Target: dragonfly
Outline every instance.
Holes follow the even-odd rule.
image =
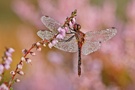
[[[81,73],[81,54],[86,55],[87,55],[96,51],[101,47],[101,43],[107,41],[116,35],[117,31],[115,27],[112,27],[108,29],[97,31],[91,31],[84,33],[81,31],[81,25],[80,25],[77,23],[75,23],[73,27],[73,29],[69,29],[73,32],[71,34],[67,33],[63,40],[61,41],[60,41],[54,45],[54,47],[67,52],[78,52],[78,74],[80,77]],[[62,26],[61,24],[54,19],[48,16],[42,16],[41,18],[41,22],[50,30],[39,30],[37,33],[38,36],[42,39],[50,40],[50,39],[54,38],[55,35],[58,34],[58,30],[57,29]]]

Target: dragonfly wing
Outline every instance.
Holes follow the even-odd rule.
[[[98,42],[89,42],[87,41],[82,47],[82,54],[87,55],[96,51],[100,48],[101,44]]]
[[[61,50],[69,52],[77,52],[78,50],[78,45],[75,37],[74,36],[71,40],[64,42],[66,41],[60,41],[53,47],[55,47]],[[65,40],[67,40],[71,37],[73,36],[69,34],[68,33],[64,39]]]
[[[64,51],[71,52],[77,52],[78,51],[78,47],[77,42],[75,37],[73,37],[70,41],[64,42],[66,41],[59,41],[54,47]],[[51,31],[45,30],[46,31],[41,30],[37,32],[37,34],[40,38],[49,40],[54,37],[54,35]],[[63,40],[67,40],[71,37],[73,36],[68,34],[67,34]]]
[[[42,23],[51,31],[54,33],[55,33],[59,32],[56,30],[60,27],[61,27],[60,23],[59,23],[55,20],[52,18],[48,16],[42,16],[41,19]]]
[[[86,33],[85,37],[85,41],[82,47],[82,54],[86,55],[96,51],[100,48],[102,42],[104,42],[110,39],[116,35],[117,31],[115,28],[111,28],[109,29],[98,31],[91,31]]]
[[[60,27],[60,23],[59,23],[55,20],[52,18],[48,16],[42,16],[41,19],[42,23],[50,30],[41,30],[37,32],[37,34],[40,38],[50,40],[52,38],[53,38],[54,35],[58,33],[57,29]]]
[[[46,30],[42,31],[44,30],[39,30],[37,33],[38,36],[42,39],[51,40],[49,39],[53,38],[54,35],[55,34],[50,31]]]

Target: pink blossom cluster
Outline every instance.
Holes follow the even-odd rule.
[[[9,89],[4,83],[0,85],[0,90],[9,90]]]
[[[12,48],[6,48],[6,50],[3,57],[2,58],[2,63],[0,65],[0,75],[3,74],[5,69],[8,70],[10,67],[10,65],[12,61],[12,54],[15,50]],[[0,86],[0,90],[9,90],[9,89],[6,84],[2,83]],[[0,81],[1,81],[3,77],[1,75],[0,77]]]
[[[69,26],[72,30],[74,27],[75,22],[76,24],[76,19],[74,18],[72,18],[70,22],[69,20]]]
[[[4,69],[8,70],[10,67],[10,65],[12,61],[12,54],[15,50],[12,48],[7,48],[5,53],[3,57],[2,58],[3,60],[1,64],[0,65],[0,73],[1,75],[4,71]]]
[[[48,45],[49,47],[50,48],[51,48],[56,44],[60,41],[58,40],[64,40],[64,36],[65,37],[67,32],[71,32],[71,29],[73,29],[74,25],[76,22],[75,18],[71,18],[70,22],[69,20],[68,23],[65,24],[68,24],[64,26],[66,27],[60,27],[57,29],[58,33],[56,36],[56,38],[54,38],[51,42],[50,41]]]
[[[31,51],[33,48],[36,48],[37,51],[41,51],[41,45],[44,45],[44,41],[42,41],[40,42],[34,43],[29,50],[25,49],[22,50],[22,52],[24,55],[25,56],[21,57],[20,61],[17,65],[16,69],[11,71],[10,74],[12,75],[10,80],[9,81],[5,81],[3,77],[4,77],[4,73],[4,69],[9,69],[10,67],[11,61],[12,63],[12,57],[11,59],[12,54],[15,50],[12,48],[6,48],[6,50],[3,57],[2,58],[3,60],[1,64],[0,65],[0,81],[3,81],[0,86],[0,90],[7,90],[11,89],[12,84],[15,82],[20,82],[20,79],[14,77],[18,74],[22,76],[25,74],[22,70],[24,62],[29,63],[33,62],[32,61],[31,59],[26,57],[29,53],[30,54],[33,56],[37,55],[35,53]],[[3,75],[1,75],[2,73]]]
[[[19,78],[15,78],[16,75],[18,74],[22,76],[25,74],[22,70],[23,68],[24,62],[26,62],[28,64],[32,62],[33,61],[29,58],[27,57],[25,57],[29,54],[33,56],[37,55],[32,51],[30,51],[34,48],[36,48],[37,51],[41,51],[41,45],[44,45],[44,41],[40,41],[42,42],[37,42],[33,44],[29,50],[25,49],[22,50],[22,52],[24,55],[25,56],[21,57],[20,62],[17,64],[16,69],[11,71],[10,73],[12,76],[12,77],[8,84],[8,88],[12,88],[11,87],[14,81],[15,82],[20,82],[20,79]],[[10,51],[11,53],[11,50]],[[0,90],[1,90],[1,89],[0,88]],[[6,90],[6,89],[5,88],[5,90]]]
[[[53,48],[52,47],[60,41],[58,40],[64,39],[64,38],[66,34],[66,28],[60,27],[58,29],[58,36],[57,34],[56,38],[54,38],[50,43],[49,41],[49,45],[48,43],[49,48]]]

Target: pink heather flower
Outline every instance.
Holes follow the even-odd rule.
[[[26,63],[31,63],[33,61],[31,59],[27,58],[26,59]]]
[[[64,39],[64,36],[60,34],[59,33],[56,37],[56,39]]]
[[[59,27],[58,30],[59,33],[56,37],[56,39],[64,39],[64,38],[66,34],[66,31],[69,29],[66,27],[67,28],[63,27],[65,28]]]
[[[57,30],[59,31],[57,32],[60,32],[62,28],[63,27],[59,27]]]
[[[15,71],[11,71],[10,74],[13,75],[15,74]]]
[[[23,57],[21,57],[21,61],[25,61],[25,58]]]
[[[73,24],[70,20],[69,25],[69,26],[72,30],[73,27]]]
[[[53,46],[54,45],[50,42],[48,45],[49,48],[52,48]]]
[[[27,49],[23,49],[22,52],[24,54],[26,54],[28,50]]]
[[[69,26],[72,30],[73,28],[73,27],[76,22],[75,18],[72,18],[72,21],[69,22]]]
[[[16,82],[20,82],[20,79],[17,78],[15,81]]]
[[[7,68],[7,71],[10,67],[10,64],[6,63],[4,66],[6,70]]]
[[[20,69],[22,69],[23,66],[20,64],[19,64],[16,66]]]
[[[60,27],[58,29],[59,34],[60,34],[64,37],[65,37],[66,31],[64,28]]]
[[[76,23],[76,19],[74,18],[72,18],[72,24],[74,25]]]
[[[12,55],[10,52],[6,51],[5,54],[6,56],[11,57]]]
[[[64,28],[67,33],[69,28],[68,27],[64,27]]]
[[[8,59],[7,57],[4,63],[5,70],[6,68],[8,70],[10,67],[11,61],[12,63],[12,58],[10,56]]]
[[[6,65],[3,66],[7,65],[10,65],[11,63],[11,62],[7,60],[3,63]]]
[[[2,74],[4,70],[4,67],[1,63],[0,65],[0,74]]]
[[[8,48],[6,52],[5,53],[6,56],[11,57],[13,52],[16,51],[12,48]]]
[[[51,40],[53,41],[48,44],[49,48],[51,48],[59,41],[57,39],[53,39],[55,40]]]
[[[42,45],[38,42],[35,44],[38,46]]]
[[[23,75],[24,75],[24,72],[22,71],[18,71],[18,74]]]
[[[0,86],[0,90],[9,90],[9,89],[4,83]]]
[[[41,51],[43,49],[41,47],[37,47],[37,51]]]
[[[55,45],[58,41],[59,40],[56,39],[52,40],[52,44]]]
[[[12,58],[11,57],[7,57],[6,60],[7,62],[8,60],[11,64],[12,61]]]
[[[43,46],[46,47],[46,44],[44,42]]]
[[[31,52],[29,53],[33,56],[37,55],[35,54],[37,53]]]
[[[8,52],[11,53],[13,53],[15,50],[12,48],[8,48]]]

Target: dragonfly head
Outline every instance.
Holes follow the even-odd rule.
[[[77,31],[81,29],[81,25],[80,25],[76,23],[75,25],[74,23],[74,31]]]

